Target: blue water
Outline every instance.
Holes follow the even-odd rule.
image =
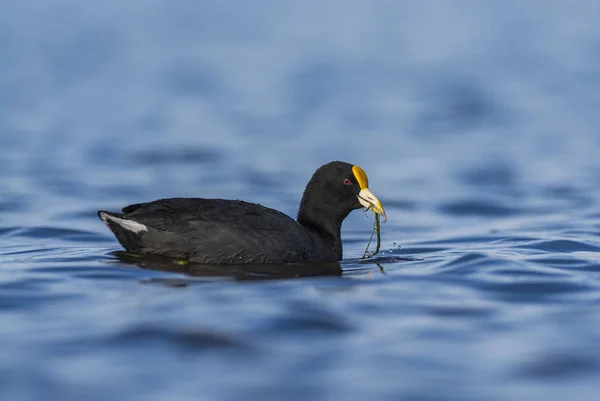
[[[415,2],[339,0],[333,1],[156,1],[4,0],[0,2],[0,399],[5,400],[454,400],[597,400],[600,387],[600,71],[600,5],[597,1]],[[218,197],[256,201],[294,216],[304,185],[318,165],[337,159],[363,166],[390,219],[382,228],[382,251],[374,261],[360,262],[374,220],[368,215],[355,211],[343,225],[345,259],[342,276],[260,280],[264,276],[216,270],[170,272],[124,263],[112,254],[121,247],[95,215],[97,209],[116,210],[128,204],[173,196]]]

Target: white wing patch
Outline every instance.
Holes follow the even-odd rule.
[[[130,220],[128,220],[105,214],[102,214],[101,218],[105,224],[108,224],[108,220],[109,220],[119,225],[123,228],[138,234],[141,232],[147,232],[149,228],[143,224]]]

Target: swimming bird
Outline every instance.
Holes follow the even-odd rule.
[[[139,255],[156,255],[179,261],[203,264],[272,264],[306,262],[334,262],[342,259],[341,224],[351,211],[365,207],[386,218],[384,208],[378,199],[369,189],[367,176],[362,168],[345,162],[333,161],[318,168],[306,186],[300,204],[296,220],[279,211],[253,203],[237,200],[190,198],[172,198],[130,205],[122,209],[122,214],[98,210],[98,215],[128,252]]]

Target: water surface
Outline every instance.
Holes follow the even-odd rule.
[[[600,160],[600,113],[600,28],[597,2],[463,2],[461,7],[442,1],[415,3],[385,1],[223,2],[83,2],[72,0],[7,2],[0,17],[0,393],[9,400],[205,399],[498,400],[597,399],[600,368]],[[343,226],[345,258],[341,275],[262,280],[263,276],[215,269],[164,271],[124,263],[113,254],[120,246],[96,216],[96,209],[115,210],[128,204],[173,196],[223,197],[258,202],[294,216],[304,186],[317,166],[337,158],[362,166],[369,175],[371,187],[387,209],[381,254],[374,260],[360,261],[373,225],[372,217],[355,211]]]

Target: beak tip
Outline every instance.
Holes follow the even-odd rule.
[[[366,208],[365,211],[371,210],[375,213],[383,216],[385,223],[387,220],[387,216],[383,207],[381,203],[368,189],[369,188],[365,188],[361,190],[358,196],[359,203]]]

